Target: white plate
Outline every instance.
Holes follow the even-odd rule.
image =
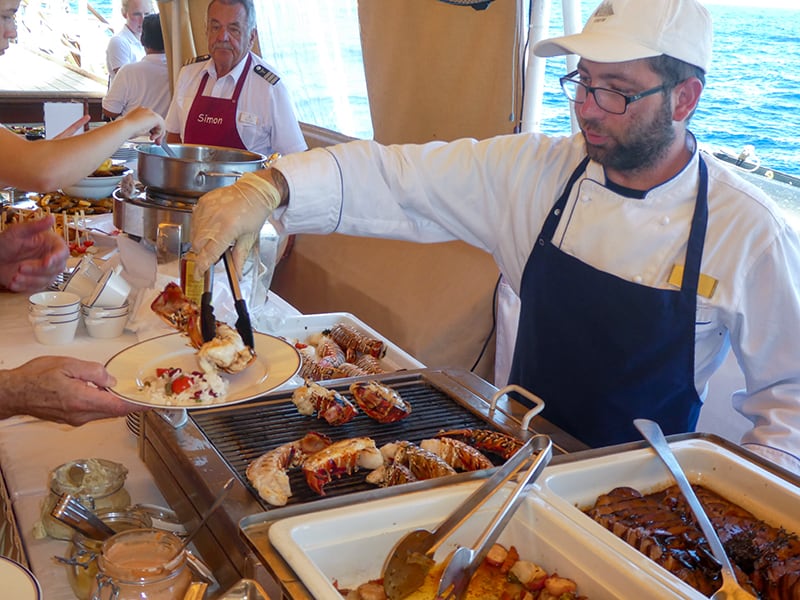
[[[117,385],[109,390],[120,398],[140,405],[179,409],[205,408],[209,406],[224,406],[242,402],[261,396],[284,384],[296,374],[300,367],[300,355],[292,345],[276,337],[254,332],[256,359],[248,368],[237,374],[220,374],[229,382],[228,393],[217,402],[192,405],[171,406],[154,403],[148,400],[145,392],[138,388],[146,377],[152,376],[157,368],[177,367],[187,371],[197,370],[196,349],[191,346],[187,337],[179,333],[169,334],[137,343],[114,355],[106,364],[106,368],[117,379]]]
[[[39,583],[30,571],[18,563],[8,558],[0,556],[0,586],[2,586],[2,596],[5,598],[12,598],[15,600],[40,600],[42,592]]]

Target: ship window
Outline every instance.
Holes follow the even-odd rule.
[[[359,33],[357,0],[277,0],[258,4],[257,21],[261,54],[265,60],[276,68],[288,87],[300,121],[316,125],[354,137],[371,139],[373,135]]]

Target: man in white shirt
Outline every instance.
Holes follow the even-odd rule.
[[[149,14],[143,20],[141,41],[146,53],[140,61],[123,66],[117,74],[102,102],[104,116],[112,120],[138,106],[150,108],[162,116],[166,116],[170,101],[169,75],[159,14]]]
[[[126,21],[121,30],[111,37],[107,46],[106,55],[106,61],[110,86],[116,74],[123,65],[139,61],[146,54],[140,41],[142,30],[143,17],[153,12],[150,0],[122,0],[122,14]]]
[[[166,121],[169,141],[244,149],[269,156],[274,153],[286,154],[306,150],[307,146],[297,121],[288,91],[272,67],[250,51],[256,38],[254,7],[251,0],[212,0],[208,7],[206,28],[209,54],[198,58],[181,69]]]
[[[573,103],[580,133],[569,137],[523,134],[412,145],[383,146],[371,141],[358,141],[283,157],[269,169],[245,174],[237,183],[204,194],[193,211],[192,244],[201,273],[234,241],[241,258],[263,222],[274,211],[283,233],[337,233],[430,242],[459,239],[491,253],[521,304],[517,340],[509,380],[544,398],[543,417],[592,447],[642,439],[631,422],[636,418],[655,419],[667,434],[693,431],[711,377],[732,349],[745,377],[745,389],[733,393],[732,406],[753,424],[740,444],[800,474],[800,237],[773,200],[698,147],[688,124],[699,102],[711,62],[712,19],[699,0],[603,0],[580,33],[538,42],[533,49],[537,56],[579,55],[578,69],[559,78],[566,98]]]

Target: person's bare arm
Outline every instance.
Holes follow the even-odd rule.
[[[72,184],[89,174],[116,151],[123,142],[132,137],[148,133],[153,141],[159,141],[164,134],[164,122],[161,116],[149,109],[139,107],[117,120],[80,135],[51,140],[29,141],[23,139],[5,128],[0,128],[0,184],[13,186],[30,191],[50,191]]]
[[[53,138],[54,139],[60,139],[64,138],[69,137],[77,133],[78,131],[83,130],[85,125],[89,122],[91,117],[87,114],[82,117],[68,127]]]

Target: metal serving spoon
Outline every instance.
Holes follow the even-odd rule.
[[[177,154],[172,149],[166,140],[166,136],[163,136],[160,145],[169,158],[178,158]]]
[[[672,452],[664,435],[659,425],[653,421],[645,419],[634,419],[633,424],[650,444],[656,453],[671,472],[677,484],[687,501],[696,519],[708,542],[714,557],[721,565],[722,586],[711,596],[711,600],[757,600],[754,596],[744,589],[738,582],[729,559],[719,538],[712,524],[695,493],[677,459]]]
[[[546,435],[536,435],[529,440],[488,479],[469,496],[443,521],[432,531],[421,529],[411,531],[400,539],[389,554],[383,568],[382,575],[385,592],[390,600],[400,600],[421,587],[434,562],[433,556],[442,543],[498,491],[519,472],[533,454],[538,453],[519,485],[511,494],[482,537],[479,550],[464,549],[469,555],[459,555],[459,559],[452,564],[452,570],[461,572],[479,561],[502,530],[504,523],[512,514],[517,505],[524,484],[532,482],[552,457],[552,443]]]

